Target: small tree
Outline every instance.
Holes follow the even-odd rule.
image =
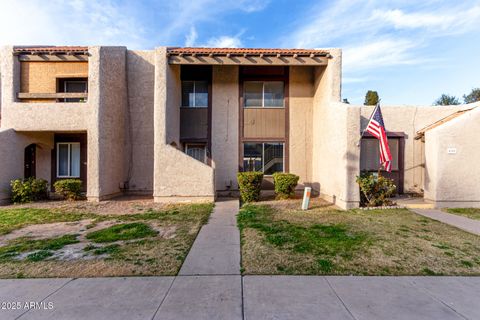
[[[463,95],[464,101],[466,103],[473,103],[479,101],[480,101],[480,88],[475,88],[467,95]]]
[[[364,105],[377,105],[379,101],[379,96],[377,92],[377,91],[368,90],[366,94],[365,99]]]
[[[434,103],[434,105],[444,105],[442,106],[451,105],[459,105],[460,103],[457,97],[448,95],[449,94],[442,94]]]

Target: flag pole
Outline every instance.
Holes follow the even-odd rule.
[[[375,113],[376,110],[379,106],[381,99],[379,99],[374,109],[373,110],[367,123],[367,125],[362,132],[360,137],[357,143],[357,147],[360,147],[361,141],[370,121]]]

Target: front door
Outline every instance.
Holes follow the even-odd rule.
[[[28,178],[32,177],[35,178],[36,174],[36,144],[31,144],[25,148],[24,159],[24,178],[28,179]]]

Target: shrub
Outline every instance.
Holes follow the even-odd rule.
[[[55,182],[54,185],[55,192],[61,194],[65,199],[70,200],[78,200],[81,196],[81,191],[82,181],[78,179],[63,179]]]
[[[238,172],[237,176],[240,192],[241,200],[244,202],[254,202],[259,200],[260,196],[261,186],[263,178],[263,172]]]
[[[23,203],[41,200],[48,198],[48,182],[43,179],[27,178],[29,179],[17,179],[10,182],[12,197],[12,203]]]
[[[287,199],[293,197],[295,194],[295,188],[298,184],[299,176],[289,173],[280,173],[278,172],[273,174],[275,193],[277,199]]]
[[[361,205],[370,207],[391,205],[394,203],[389,199],[396,193],[396,187],[393,180],[384,177],[379,174],[378,177],[374,176],[372,173],[366,172],[362,172],[360,176],[357,176],[357,180],[356,180],[360,187],[361,195]]]

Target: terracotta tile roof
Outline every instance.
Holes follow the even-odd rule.
[[[216,55],[225,55],[229,54],[234,55],[258,55],[262,54],[268,56],[280,55],[285,56],[291,56],[295,55],[304,56],[308,56],[312,55],[319,56],[326,56],[330,53],[326,50],[316,49],[286,49],[274,48],[270,49],[262,48],[213,48],[191,47],[178,47],[174,48],[168,48],[167,53],[171,55],[180,55],[178,54],[190,55],[194,54],[201,55],[207,55],[211,54]]]
[[[447,116],[433,123],[418,131],[417,130],[417,134],[415,138],[416,140],[420,139],[424,136],[426,131],[430,130],[439,126],[460,116],[469,111],[470,111],[476,107],[471,108],[458,111]]]
[[[21,54],[49,54],[70,53],[75,53],[82,54],[89,51],[87,46],[20,46],[14,48],[14,53]]]

